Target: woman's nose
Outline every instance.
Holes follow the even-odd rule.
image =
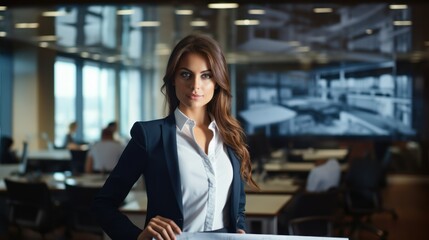
[[[199,78],[198,77],[194,77],[192,82],[191,85],[192,89],[199,89],[200,87],[201,82]]]

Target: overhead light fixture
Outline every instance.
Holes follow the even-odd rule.
[[[39,46],[43,48],[46,48],[50,45],[49,44],[48,42],[41,42],[40,41]]]
[[[261,9],[249,9],[248,13],[250,14],[257,15],[261,15],[265,14],[265,10]]]
[[[176,9],[175,12],[176,15],[191,15],[193,14],[193,10],[187,9]]]
[[[240,25],[238,26],[242,25],[247,26],[255,25],[259,25],[259,20],[245,19],[241,20],[236,20],[234,21],[235,25]]]
[[[43,36],[37,36],[36,39],[37,41],[48,42],[57,41],[58,39],[59,38],[55,35],[45,35]]]
[[[399,21],[394,21],[393,24],[395,26],[410,26],[412,25],[412,21],[408,20],[397,20]]]
[[[160,22],[158,21],[143,21],[136,23],[136,26],[139,27],[156,27],[160,26]]]
[[[0,11],[4,11],[8,9],[7,8],[6,6],[0,6]]]
[[[0,37],[6,37],[7,35],[7,33],[3,31],[0,31]]]
[[[78,50],[78,48],[74,47],[69,47],[71,48],[67,48],[66,51],[66,52],[71,53],[76,53]]]
[[[210,3],[212,4],[208,4],[208,8],[215,9],[232,9],[240,7],[238,3]]]
[[[371,29],[366,29],[365,32],[366,34],[371,35],[373,32],[373,30]]]
[[[134,10],[130,9],[124,9],[122,10],[117,10],[117,15],[130,15],[134,14]]]
[[[47,17],[54,17],[63,16],[67,15],[67,12],[63,11],[46,11],[42,13],[42,16]]]
[[[100,54],[93,54],[92,57],[93,60],[99,60],[101,58]]]
[[[302,47],[297,47],[296,50],[298,52],[309,52],[310,51],[310,47],[306,46],[300,46]]]
[[[204,27],[208,26],[208,22],[203,20],[193,20],[195,21],[191,21],[190,24],[193,27]]]
[[[22,29],[34,29],[39,27],[39,24],[37,23],[16,23],[15,26],[15,28]]]
[[[288,41],[287,44],[293,47],[296,47],[301,45],[302,44],[298,41]]]
[[[405,4],[393,4],[389,5],[389,8],[392,10],[399,10],[406,9],[409,7]]]
[[[84,58],[87,58],[91,55],[89,53],[84,51],[85,52],[83,52],[79,55]]]
[[[331,8],[315,8],[314,7],[313,12],[318,13],[332,13],[333,11],[333,9]]]

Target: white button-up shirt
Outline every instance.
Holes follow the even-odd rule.
[[[233,175],[232,165],[228,156],[222,140],[218,132],[218,130],[215,120],[210,123],[209,128],[213,133],[213,137],[210,142],[208,148],[208,154],[197,144],[194,133],[195,122],[184,114],[177,108],[174,113],[176,121],[177,129],[176,133],[180,176],[181,176],[181,184],[184,220],[183,231],[188,232],[196,232],[217,230],[228,226],[228,222],[229,206],[228,202]]]

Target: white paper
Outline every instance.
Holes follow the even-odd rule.
[[[345,240],[348,238],[321,237],[298,236],[286,235],[281,235],[259,234],[243,234],[221,233],[198,233],[182,232],[181,234],[176,236],[176,240],[245,240],[243,239],[250,240]]]

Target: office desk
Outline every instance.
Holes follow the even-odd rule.
[[[0,192],[6,192],[6,187],[4,182],[4,178],[6,177],[12,180],[21,181],[41,181],[46,182],[48,186],[51,191],[60,191],[65,190],[65,183],[72,185],[79,185],[91,187],[102,187],[107,178],[107,175],[97,174],[84,174],[77,176],[68,176],[63,173],[55,173],[51,174],[42,174],[38,176],[24,176],[26,177],[18,176],[5,176],[0,179]]]
[[[60,149],[62,150],[43,150],[29,151],[28,154],[28,159],[30,160],[41,161],[39,160],[46,161],[70,161],[71,159],[71,155],[69,150],[65,149]]]
[[[304,161],[313,161],[321,159],[327,159],[334,158],[338,160],[340,160],[344,158],[347,154],[348,153],[348,149],[293,149],[295,150],[291,150],[290,154],[296,155],[300,155]]]
[[[258,186],[260,187],[260,191],[255,190],[251,189],[248,185],[245,185],[245,189],[246,193],[253,194],[293,194],[297,192],[300,188],[300,186],[295,184],[293,179],[277,178],[273,178],[275,179],[269,179],[265,181],[257,181]]]
[[[60,150],[46,150],[28,151],[28,168],[30,171],[32,170],[44,172],[48,172],[71,171],[71,156],[70,151],[66,149]]]
[[[277,234],[278,217],[281,211],[291,199],[293,195],[265,194],[246,194],[246,211],[245,213],[249,227],[251,222],[257,221],[262,223],[262,233]],[[147,199],[145,191],[131,191],[126,198],[126,204],[120,208],[120,211],[127,215],[132,222],[138,226],[142,227],[144,226],[147,209]]]
[[[247,224],[250,228],[251,222],[256,221],[261,222],[262,226],[262,234],[278,234],[278,218],[282,210],[292,198],[292,195],[288,195],[284,194],[281,195],[277,194],[246,194],[246,216]],[[249,228],[250,232],[253,230]]]
[[[287,163],[277,162],[269,162],[264,164],[264,170],[268,173],[307,173],[311,171],[315,166],[316,165],[312,162],[293,163],[285,162]],[[342,171],[346,171],[348,167],[349,166],[346,163],[340,164],[340,166]]]

